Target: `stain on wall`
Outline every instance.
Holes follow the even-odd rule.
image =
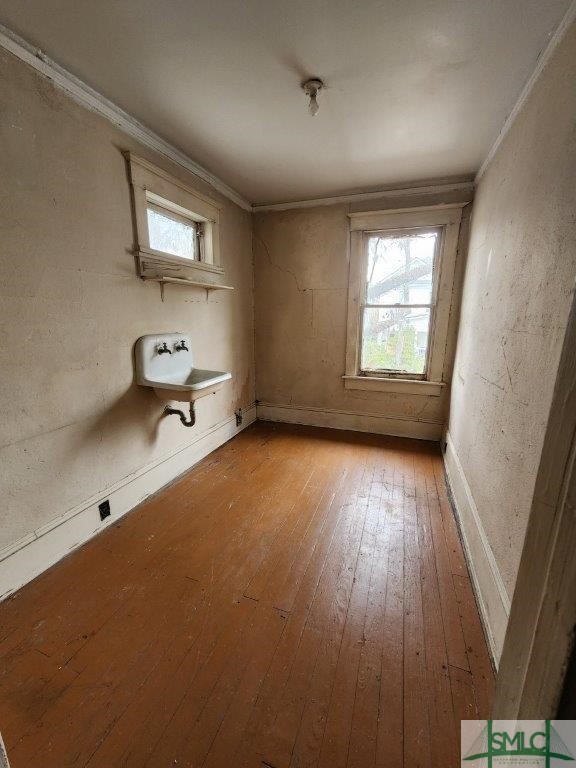
[[[0,194],[2,213],[0,245],[1,297],[0,459],[3,468],[0,548],[14,544],[45,524],[151,462],[169,456],[204,431],[232,416],[236,408],[254,404],[252,217],[192,175],[151,152],[101,118],[69,100],[48,81],[6,52],[0,52]],[[162,303],[159,285],[138,280],[134,263],[130,187],[122,150],[135,151],[221,204],[221,249],[226,283],[236,286],[234,291],[217,293],[167,285]],[[176,418],[160,420],[163,405],[152,391],[133,385],[132,347],[142,334],[178,330],[190,333],[196,362],[201,367],[233,371],[233,381],[215,395],[198,402],[196,429],[184,430]]]
[[[513,592],[571,298],[576,272],[576,53],[576,25],[573,25],[549,62],[478,185],[473,211],[449,424],[450,433],[509,597]]]

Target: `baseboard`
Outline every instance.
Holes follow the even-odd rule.
[[[369,414],[329,409],[324,409],[291,405],[260,403],[257,406],[257,416],[259,420],[291,423],[373,433],[394,436],[436,441],[440,440],[443,428],[442,424],[435,422],[415,420],[401,417],[394,417],[376,414]]]
[[[8,548],[0,551],[0,599],[3,599],[27,583],[108,526],[112,524],[143,501],[189,469],[195,464],[256,420],[256,407],[244,411],[243,425],[237,428],[235,417],[227,419],[198,435],[194,441],[170,455],[147,465],[112,486],[103,489],[96,497],[92,497]],[[105,498],[110,500],[112,515],[103,522],[99,520],[98,503]]]
[[[481,518],[452,440],[448,432],[444,460],[448,481],[453,498],[463,540],[465,552],[487,637],[494,662],[497,669],[501,654],[510,610],[510,600],[482,523]]]

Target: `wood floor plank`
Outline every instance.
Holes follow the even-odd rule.
[[[427,702],[422,692],[426,679],[426,661],[427,645],[424,635],[424,628],[421,583],[421,567],[418,536],[418,527],[415,498],[415,482],[412,456],[402,467],[404,511],[404,704],[404,765],[416,768],[431,768],[430,728]]]
[[[311,595],[310,589],[316,590],[322,571],[324,564],[324,556],[331,551],[335,538],[348,522],[345,507],[346,497],[360,480],[362,467],[358,465],[351,472],[343,471],[338,482],[334,484],[333,491],[324,497],[319,508],[319,512],[296,547],[288,569],[284,573],[280,571],[270,584],[270,598],[274,605],[288,612],[294,610],[297,602],[301,603],[306,597]]]
[[[473,678],[471,673],[456,667],[449,667],[453,704],[455,724],[456,728],[460,729],[460,721],[468,719],[480,719],[478,713],[474,691]]]
[[[312,621],[322,632],[320,650],[311,680],[310,693],[303,712],[290,757],[290,765],[305,766],[317,765],[325,738],[328,716],[333,697],[345,628],[349,619],[354,587],[359,577],[364,587],[365,573],[368,569],[367,558],[362,556],[361,547],[368,515],[369,493],[374,467],[369,465],[355,499],[351,500],[354,513],[348,533],[344,541],[341,560],[335,581],[336,585],[329,612],[313,614]],[[347,737],[343,746],[344,758],[348,747]],[[354,670],[344,669],[344,676],[351,670],[355,682]],[[332,729],[329,737],[334,737],[335,733]],[[356,613],[362,613],[361,604]],[[358,615],[353,616],[358,623]],[[284,762],[282,758],[276,762]]]
[[[418,540],[421,557],[421,588],[424,635],[426,639],[425,657],[426,661],[426,676],[422,686],[423,695],[428,703],[428,716],[430,735],[431,762],[433,766],[440,764],[457,765],[460,754],[454,741],[446,739],[445,734],[459,731],[459,723],[455,724],[451,682],[448,669],[450,643],[456,631],[464,647],[458,616],[455,629],[447,625],[442,608],[441,578],[447,578],[452,582],[449,570],[444,574],[439,573],[440,569],[449,565],[445,558],[438,559],[435,546],[434,531],[441,519],[436,496],[436,486],[427,484],[429,463],[425,457],[417,456],[415,461],[416,504]],[[458,609],[453,595],[454,607]]]
[[[120,765],[133,768],[143,765],[162,739],[173,718],[192,687],[202,691],[207,679],[212,680],[233,648],[235,640],[241,632],[253,605],[237,599],[224,599],[217,601],[214,596],[204,594],[204,602],[192,628],[178,634],[162,661],[148,678],[130,705],[116,722],[114,727],[117,733],[111,732],[110,737],[99,748],[89,763],[90,767]]]
[[[199,696],[197,685],[191,687],[185,700],[176,713],[162,740],[144,765],[149,766],[180,764],[185,765],[204,765],[209,752],[217,742],[217,737],[230,710],[231,719],[227,723],[228,729],[241,728],[241,720],[244,716],[242,704],[250,695],[260,676],[266,669],[280,637],[285,628],[285,620],[274,610],[264,610],[252,605],[250,619],[228,654],[221,672],[212,688],[203,696]],[[218,742],[226,756],[228,745],[232,750],[234,745]],[[256,643],[260,651],[256,656],[253,652]],[[218,760],[218,752],[213,757]]]
[[[448,547],[446,539],[446,531],[437,493],[437,488],[431,461],[429,457],[421,465],[420,475],[425,486],[429,511],[429,517],[436,562],[436,571],[440,596],[440,606],[446,642],[446,650],[450,664],[469,670],[469,663],[453,579],[453,571]]]
[[[468,577],[468,570],[457,524],[449,497],[446,483],[444,465],[440,454],[430,456],[432,465],[437,497],[442,518],[452,573],[463,577]]]
[[[297,568],[292,571],[293,575],[289,587],[296,590],[294,600],[288,596],[278,602],[290,604],[287,633],[282,639],[286,639],[274,661],[263,687],[263,692],[255,706],[238,754],[242,761],[241,766],[259,764],[270,756],[269,742],[273,743],[276,720],[280,712],[295,713],[292,732],[296,734],[301,711],[321,640],[321,631],[315,628],[309,620],[312,608],[320,598],[328,569],[336,567],[340,553],[340,540],[347,533],[353,509],[347,502],[362,479],[364,466],[357,455],[355,465],[329,503],[321,530],[321,534],[312,547],[305,546]]]
[[[390,568],[386,592],[385,619],[383,630],[383,645],[381,657],[376,754],[376,765],[380,768],[401,768],[404,764],[404,631],[403,623],[404,615],[404,584],[403,565],[404,527],[397,525],[390,531]]]
[[[404,764],[404,601],[405,597],[404,536],[404,519],[403,478],[399,464],[393,454],[390,458],[391,469],[387,474],[383,496],[383,502],[386,512],[386,523],[384,543],[388,551],[382,643],[378,713],[378,722],[375,765],[379,768],[401,768]]]
[[[471,584],[468,578],[455,575],[453,578],[458,598],[458,604],[461,616],[461,620],[465,636],[475,698],[475,703],[479,718],[484,719],[489,718],[494,694],[494,673],[480,619],[474,598]]]
[[[316,471],[312,471],[294,504],[285,525],[281,527],[274,541],[271,553],[262,563],[246,589],[246,595],[253,599],[259,600],[264,597],[275,594],[277,588],[283,581],[292,564],[299,542],[303,539],[318,513],[322,511],[322,502],[326,500],[338,480],[338,471],[327,467],[323,467]]]
[[[159,576],[147,585],[145,605],[136,598],[124,614],[120,624],[111,624],[98,637],[98,642],[83,666],[82,670],[40,720],[29,727],[12,749],[14,765],[52,764],[57,765],[84,765],[92,752],[92,744],[100,739],[108,727],[111,711],[120,709],[140,683],[143,662],[149,660],[164,637],[162,629],[164,623],[177,622],[197,599],[197,585],[179,579],[177,584],[171,583],[172,577]],[[38,737],[39,732],[50,734],[48,742],[43,745]],[[79,709],[83,714],[82,721],[74,716]],[[123,649],[130,647],[130,656],[123,656]],[[167,592],[173,597],[168,601],[164,598]]]
[[[321,747],[318,765],[323,768],[330,766],[346,766],[348,758],[362,647],[366,642],[365,628],[372,573],[376,556],[378,523],[380,514],[379,486],[375,478],[378,468],[370,483],[367,501],[367,507],[362,536],[340,648]]]
[[[454,761],[458,748],[458,721],[465,717],[487,717],[493,695],[493,672],[445,484],[438,446],[422,442],[296,426],[261,423],[253,425],[172,484],[0,605],[0,723],[13,768],[139,768],[176,765],[212,768],[313,768],[416,768]]]
[[[255,635],[251,639],[251,644],[259,643],[261,652],[257,655],[252,654],[252,647],[249,647],[242,679],[234,698],[220,723],[211,743],[208,757],[205,762],[206,768],[219,768],[219,766],[234,765],[234,758],[247,726],[251,714],[251,710],[260,692],[264,680],[276,653],[282,636],[286,629],[287,617],[277,611],[264,608],[261,613],[266,613],[266,623],[256,631],[262,636]]]
[[[384,452],[383,464],[378,470],[372,483],[370,503],[377,507],[378,515],[374,532],[373,559],[360,652],[348,749],[347,764],[351,768],[370,768],[376,764],[383,643],[389,551],[387,544],[389,533],[388,519],[389,505],[389,493],[393,480],[393,470]]]
[[[296,665],[293,671],[288,689],[292,693],[288,706],[281,705],[273,726],[266,736],[262,752],[265,761],[274,766],[290,764],[292,754],[296,749],[301,762],[307,760],[305,744],[309,745],[313,740],[315,748],[320,746],[323,733],[323,722],[316,712],[328,706],[333,672],[337,659],[341,638],[340,629],[345,621],[348,603],[363,527],[365,510],[360,499],[362,480],[360,486],[352,489],[342,509],[347,511],[347,525],[341,529],[326,562],[311,605],[306,627],[314,641],[314,653],[307,654],[304,662],[307,673],[303,675]],[[301,731],[303,722],[313,733]],[[313,655],[314,664],[310,667],[309,660]]]

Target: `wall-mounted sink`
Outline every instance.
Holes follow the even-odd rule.
[[[233,377],[230,372],[194,368],[190,337],[182,333],[167,333],[142,336],[137,341],[135,347],[136,381],[139,385],[153,388],[158,397],[164,401],[192,402],[204,396],[214,393]]]

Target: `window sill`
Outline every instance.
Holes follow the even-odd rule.
[[[375,391],[405,394],[412,394],[430,396],[440,396],[446,384],[443,382],[434,382],[423,380],[418,380],[395,378],[361,376],[353,375],[343,375],[344,385],[346,389]]]
[[[189,259],[143,247],[138,248],[138,256],[140,264],[167,265],[193,270],[197,272],[208,272],[222,275],[224,271],[222,267],[207,262]]]
[[[155,277],[144,277],[143,280],[150,280],[158,282],[162,284],[172,284],[191,287],[196,287],[204,289],[207,291],[222,290],[234,290],[235,287],[221,284],[210,283],[181,278],[166,276],[159,276]]]

